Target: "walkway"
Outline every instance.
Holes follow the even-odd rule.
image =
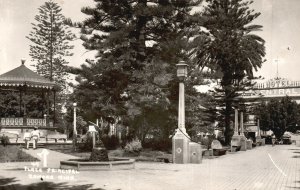
[[[16,187],[28,187],[34,185],[36,188],[43,184],[43,187],[52,187],[56,189],[86,189],[93,188],[105,190],[184,190],[269,190],[300,189],[300,148],[293,145],[278,145],[274,147],[268,145],[255,148],[244,152],[239,152],[212,159],[204,159],[202,164],[187,164],[183,165],[159,163],[148,163],[140,162],[136,163],[136,169],[132,170],[114,171],[98,171],[94,172],[82,171],[78,174],[73,175],[74,179],[55,180],[47,179],[42,184],[40,179],[28,179],[28,172],[0,169],[0,176],[5,177],[3,181],[0,180],[0,184],[10,184],[14,181]],[[54,156],[57,161],[66,156],[59,153],[52,152],[48,153],[50,157]]]
[[[60,161],[68,160],[69,159],[73,159],[77,158],[77,157],[70,155],[47,149],[42,148],[40,149],[28,149],[30,150],[23,149],[25,152],[41,160],[42,160],[42,154],[48,154],[46,155],[47,159],[47,167],[52,168],[60,168]],[[39,163],[42,164],[44,163]]]

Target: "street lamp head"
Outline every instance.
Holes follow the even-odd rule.
[[[180,61],[177,65],[176,63],[177,71],[177,77],[181,79],[183,79],[187,77],[187,65],[188,67],[187,63],[186,65],[184,61]]]
[[[76,107],[77,105],[76,101],[75,103],[74,101],[73,106]]]

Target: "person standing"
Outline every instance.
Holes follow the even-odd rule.
[[[274,134],[274,132],[271,136],[272,140],[272,146],[275,146],[275,142],[276,138]]]
[[[38,129],[37,128],[36,126],[33,131],[31,133],[31,137],[33,141],[33,149],[36,149],[37,145],[37,143],[40,137],[40,133]]]

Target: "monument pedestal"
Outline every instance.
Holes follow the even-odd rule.
[[[252,148],[253,141],[252,140],[248,140],[246,141],[247,145],[247,149],[249,150],[253,149]]]
[[[257,136],[256,139],[256,145],[258,146],[262,146],[262,140],[261,136]]]
[[[178,129],[176,129],[176,132],[172,139],[172,149],[173,163],[180,164],[184,164],[189,163],[189,145],[190,139],[189,141],[188,135],[185,131],[181,131]]]
[[[198,164],[200,164],[202,161],[202,152],[201,145],[197,143],[193,142],[189,142],[189,163]]]
[[[240,149],[241,145],[240,136],[238,135],[233,135],[231,141],[231,152],[234,152]]]
[[[247,149],[247,138],[243,135],[240,136],[241,149],[239,150],[243,151],[246,151]]]

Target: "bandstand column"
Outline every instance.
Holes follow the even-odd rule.
[[[19,117],[23,116],[22,115],[22,92],[20,88],[19,99]]]

